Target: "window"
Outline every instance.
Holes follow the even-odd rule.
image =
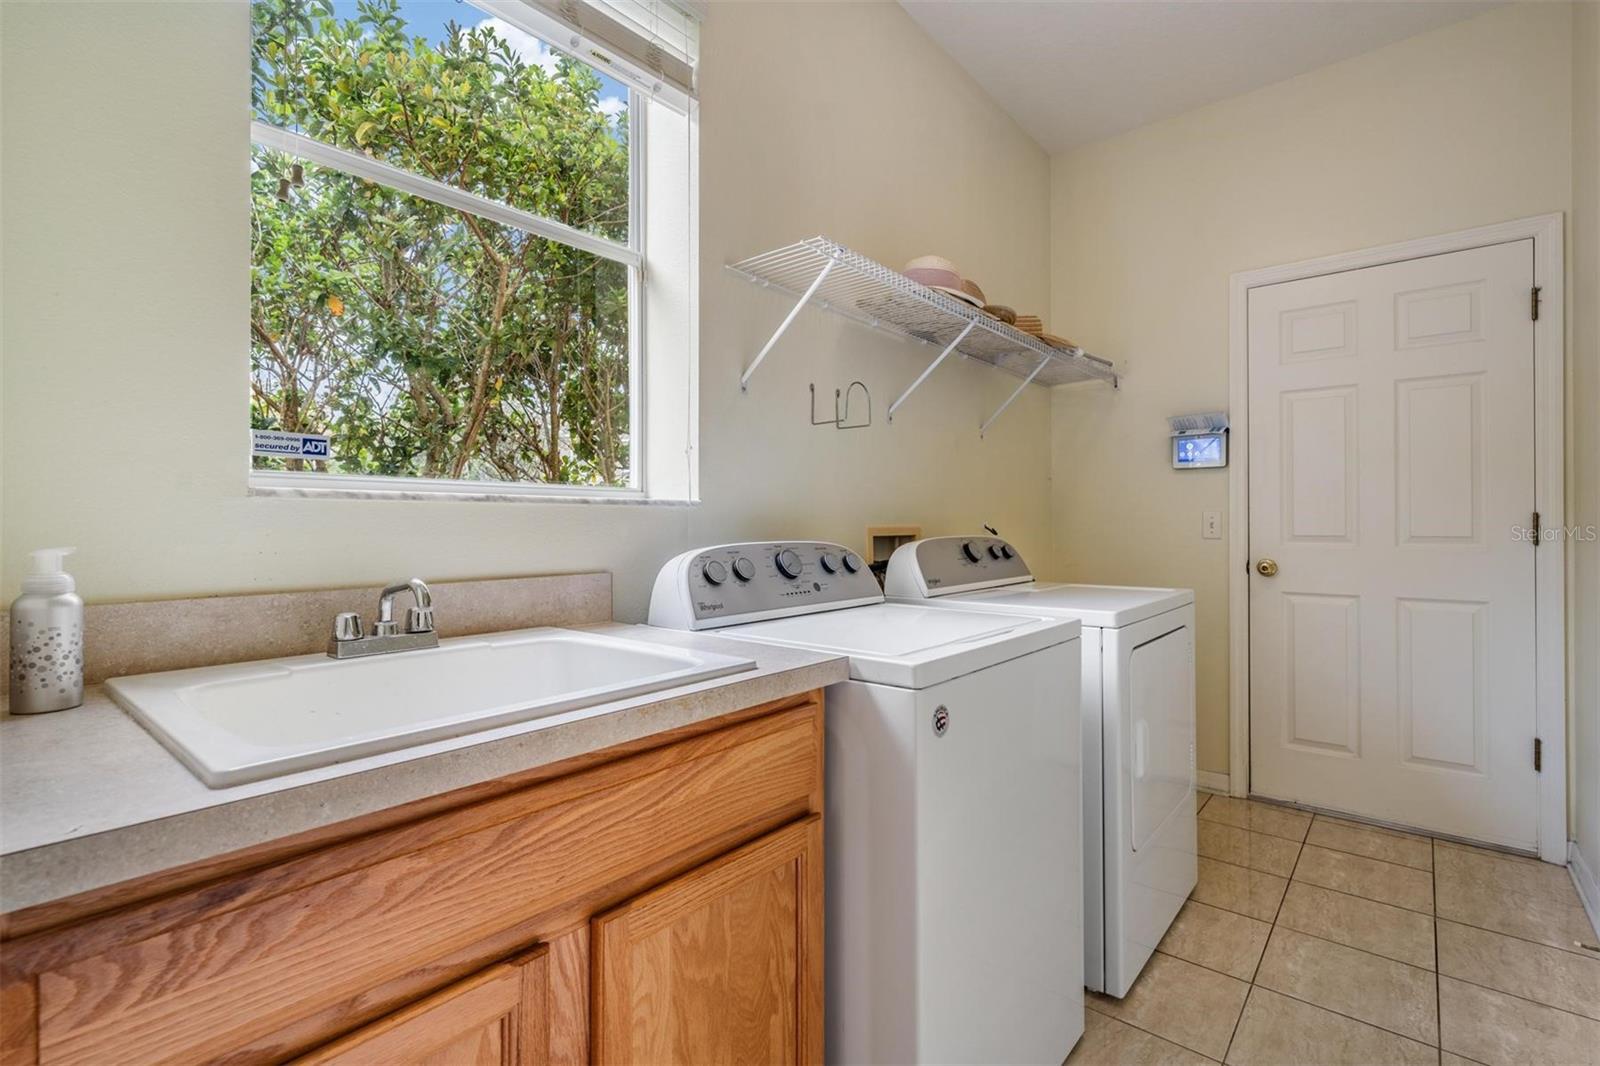
[[[656,1],[544,10],[536,0],[252,0],[251,399],[252,483],[410,488],[642,494],[647,469],[643,434],[647,336],[661,332],[663,374],[685,368],[682,346],[693,332],[652,326],[685,316],[644,309],[647,234],[668,232],[643,220],[652,199],[682,214],[692,166],[680,178],[644,161],[645,126],[683,131],[692,91],[693,19]],[[648,67],[630,62],[626,46],[649,40]],[[693,263],[683,248],[657,248],[667,262]],[[668,380],[660,391],[669,396],[688,386]],[[584,27],[560,20],[587,13]]]

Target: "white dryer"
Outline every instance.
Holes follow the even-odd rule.
[[[833,543],[785,542],[722,545],[684,553],[665,564],[653,589],[650,624],[833,653],[849,658],[850,679],[826,690],[826,1058],[835,1063],[1062,1062],[1082,1032],[1080,781],[1077,673],[1080,626],[1060,619],[888,603],[860,557]]]
[[[1036,613],[1080,620],[1082,627],[1082,703],[1085,981],[1090,989],[1124,997],[1196,883],[1194,612],[1192,590],[1036,582],[1018,551],[998,537],[931,538],[899,547],[889,560],[885,589],[891,602],[936,604],[957,609]]]

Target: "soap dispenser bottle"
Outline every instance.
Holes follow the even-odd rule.
[[[75,593],[74,579],[64,571],[62,560],[73,548],[52,548],[32,552],[32,572],[22,579],[23,593],[12,603],[10,646],[10,713],[32,714],[73,708],[83,703],[83,601]]]

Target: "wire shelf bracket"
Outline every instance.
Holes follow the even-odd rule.
[[[831,272],[835,264],[834,260],[828,259],[823,265],[816,277],[752,361],[741,374],[740,383],[741,392],[748,392],[748,382],[755,371],[768,355]]]
[[[887,420],[892,422],[895,412],[909,397],[966,338],[976,326],[976,321],[969,323],[962,331],[918,376],[888,408]]]
[[[987,420],[980,425],[979,432],[980,439],[986,432],[1046,367],[1049,361],[1047,357],[1023,380],[1013,392]]]
[[[747,392],[749,381],[806,306],[813,305],[888,334],[935,347],[940,353],[888,408],[891,417],[951,354],[983,362],[1023,380],[1021,385],[981,427],[984,432],[1019,397],[1028,384],[1052,385],[1097,380],[1118,386],[1116,366],[1077,347],[1052,344],[991,317],[964,302],[924,286],[825,237],[816,236],[729,265],[728,270],[753,283],[789,295],[797,301],[740,376],[741,392]]]

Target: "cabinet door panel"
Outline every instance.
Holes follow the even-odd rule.
[[[777,1063],[820,1062],[822,1055],[823,850],[821,818],[815,816],[777,831],[640,896],[593,921],[593,963],[597,975],[593,1016],[594,1060],[598,1063]]]
[[[46,1064],[280,1059],[410,999],[374,1000],[388,987],[520,925],[578,906],[586,896],[609,905],[611,887],[747,827],[777,824],[811,804],[820,787],[817,706],[810,703],[326,850],[228,882],[33,938],[31,945],[8,945],[8,967],[37,992],[37,1050],[16,1058]]]
[[[296,1060],[296,1066],[533,1066],[546,1062],[548,951],[543,947],[517,960],[492,967]]]

